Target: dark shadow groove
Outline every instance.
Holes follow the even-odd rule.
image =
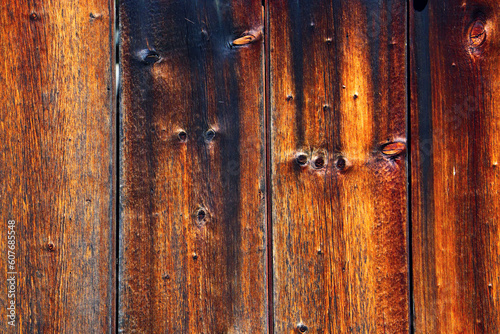
[[[407,158],[407,238],[408,260],[408,331],[410,334],[414,333],[413,319],[414,297],[413,267],[412,222],[412,165],[411,167],[412,161],[411,157],[412,153],[411,122],[411,114],[412,110],[411,105],[411,63],[411,56],[412,46],[410,37],[411,31],[411,26],[410,22],[411,15],[410,10],[410,6],[407,6],[406,29],[406,88],[407,96],[406,124]],[[415,0],[413,4],[415,5]]]
[[[273,287],[274,281],[273,263],[272,212],[272,189],[271,164],[272,158],[271,135],[271,106],[270,95],[271,91],[270,84],[270,56],[269,5],[269,0],[263,0],[264,20],[264,54],[265,60],[264,77],[264,98],[265,108],[264,112],[265,134],[265,169],[266,175],[265,179],[266,185],[266,227],[267,249],[267,279],[268,329],[269,334],[274,334],[274,291]]]
[[[112,70],[115,74],[113,85],[115,90],[114,102],[115,112],[115,125],[116,129],[115,136],[115,169],[116,195],[114,196],[115,202],[115,247],[113,256],[115,257],[115,309],[114,320],[115,332],[119,333],[120,299],[120,288],[119,284],[120,260],[119,254],[120,248],[120,232],[121,203],[120,184],[121,172],[120,174],[121,158],[120,142],[121,136],[121,113],[120,108],[121,104],[120,97],[120,74],[121,70],[120,66],[120,21],[119,12],[120,0],[115,0],[114,6],[110,6],[114,12],[114,33],[111,37],[114,44],[114,59],[111,59]]]

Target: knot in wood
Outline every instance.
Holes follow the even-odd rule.
[[[484,42],[486,38],[485,22],[483,20],[479,19],[475,21],[474,21],[471,26],[469,30],[469,43],[472,48],[476,48],[482,45]]]
[[[253,43],[258,40],[261,34],[260,32],[247,32],[243,34],[243,36],[236,39],[230,44],[233,46],[242,46]]]
[[[388,157],[396,157],[402,154],[406,151],[406,144],[402,142],[392,142],[382,146],[381,150],[384,155]]]

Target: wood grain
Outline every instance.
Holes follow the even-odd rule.
[[[93,0],[75,2],[59,1],[20,1],[3,1],[0,5],[0,107],[0,243],[2,247],[2,269],[0,275],[0,321],[2,333],[103,333],[115,331],[115,195],[115,138],[114,43],[114,14],[113,1]],[[7,220],[15,220],[16,251],[16,315],[15,326],[8,325],[6,310],[10,301],[7,297]]]
[[[407,213],[405,144],[406,128],[406,1],[291,1],[269,1],[272,180],[274,291],[274,332],[279,333],[302,332],[319,333],[408,333],[408,316]]]
[[[120,291],[119,331],[130,333],[264,333],[267,326],[266,279],[265,179],[264,83],[263,11],[260,1],[155,1],[141,2],[126,0],[120,4],[123,84],[121,111],[122,126],[121,163]]]
[[[424,11],[411,11],[411,109],[412,169],[411,182],[414,297],[415,333],[500,333],[500,240],[499,236],[500,210],[500,173],[498,165],[500,158],[500,114],[499,110],[500,86],[500,34],[500,8],[497,1],[462,1],[430,1]]]

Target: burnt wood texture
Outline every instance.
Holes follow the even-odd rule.
[[[500,252],[499,235],[500,201],[500,170],[498,165],[500,158],[500,114],[498,101],[500,93],[500,9],[498,1],[444,1],[429,1],[425,9],[421,1],[413,3],[419,11],[411,11],[410,45],[411,51],[411,132],[412,150],[411,197],[415,333],[500,333]]]
[[[270,74],[272,208],[274,331],[278,333],[302,332],[315,333],[407,333],[409,326],[406,169],[405,151],[407,95],[406,84],[406,1],[306,1],[278,0],[268,2]]]
[[[264,78],[263,10],[260,0],[235,1],[145,1],[125,0],[120,3],[122,84],[121,111],[122,129],[120,255],[119,330],[128,333],[262,333],[267,329],[266,272]]]
[[[115,136],[116,130],[114,78],[114,2],[102,0],[72,2],[66,1],[20,1],[3,1],[0,5],[0,56],[2,64],[0,71],[0,203],[2,259],[2,270],[0,276],[0,321],[2,333],[103,333],[115,331],[115,195]],[[15,326],[8,325],[6,311],[11,299],[7,298],[6,271],[16,271],[16,315]],[[9,220],[15,221],[15,268],[7,267],[7,225]]]

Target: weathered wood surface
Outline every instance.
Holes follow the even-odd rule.
[[[121,34],[122,86],[121,111],[122,129],[120,257],[119,331],[129,333],[265,333],[267,328],[266,278],[264,86],[263,14],[261,1],[144,1],[123,0],[120,6]]]
[[[274,332],[279,333],[301,332],[320,333],[408,333],[408,292],[405,136],[406,130],[406,1],[280,1],[269,1],[270,74],[271,106],[272,191],[274,282]]]
[[[102,0],[71,2],[64,1],[38,2],[20,0],[16,1],[3,1],[0,5],[0,124],[0,242],[2,254],[2,269],[0,275],[0,316],[1,332],[38,333],[103,333],[115,331],[115,251],[114,208],[115,153],[114,42],[114,14],[113,1]],[[6,311],[8,303],[6,281],[7,270],[17,272],[16,309],[15,327],[8,325]],[[7,267],[7,220],[15,220],[16,260],[14,271]]]
[[[412,166],[411,185],[414,295],[415,333],[500,333],[500,240],[499,230],[500,216],[500,147],[500,113],[499,109],[500,87],[500,8],[497,0],[459,1],[431,1],[422,12],[411,11],[411,109]]]

